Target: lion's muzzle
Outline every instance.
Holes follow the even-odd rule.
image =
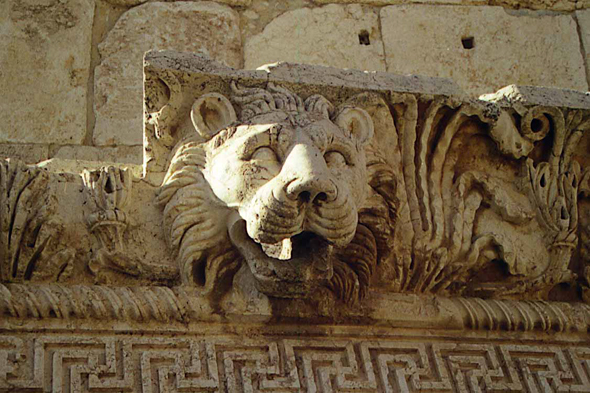
[[[299,235],[302,239],[297,238],[293,240],[297,251],[293,253],[290,259],[282,260],[266,255],[261,245],[253,241],[247,234],[245,221],[238,220],[229,227],[229,235],[232,242],[243,256],[256,280],[257,289],[264,294],[277,297],[305,297],[320,285],[325,283],[332,278],[333,272],[332,257],[333,247],[319,236],[312,235],[305,233]],[[306,247],[300,247],[304,242]]]

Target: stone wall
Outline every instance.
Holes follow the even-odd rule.
[[[586,0],[298,0],[244,0],[159,2],[140,0],[7,0],[0,3],[0,81],[3,88],[0,103],[4,117],[0,130],[0,154],[33,163],[55,158],[142,164],[142,55],[148,49],[167,49],[206,53],[213,58],[235,68],[252,69],[271,62],[288,61],[381,72],[435,76],[451,78],[470,96],[493,92],[508,84],[535,85],[587,90],[590,65],[586,53],[590,44],[590,1]],[[62,160],[45,164],[50,167],[64,164]]]

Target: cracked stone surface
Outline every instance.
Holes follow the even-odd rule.
[[[313,9],[304,8],[286,12],[275,19],[267,25],[263,32],[247,40],[245,46],[245,68],[250,69],[256,68],[264,64],[280,61],[303,63],[373,71],[386,71],[383,53],[383,46],[379,32],[378,14],[371,9],[356,5],[345,6],[333,4]]]
[[[75,144],[82,143],[86,133],[86,103],[90,58],[90,45],[94,5],[93,0],[73,0],[65,2],[56,0],[36,1],[7,0],[0,2],[0,84],[3,90],[0,100],[0,107],[3,113],[3,121],[0,127],[0,142]]]
[[[177,3],[148,3],[132,9],[122,16],[99,48],[103,61],[97,68],[95,74],[95,106],[96,122],[93,137],[94,143],[100,146],[111,145],[142,145],[142,59],[145,52],[152,49],[170,49],[193,52],[205,52],[211,57],[232,67],[241,67],[241,44],[238,14],[229,7],[210,2],[179,2]]]
[[[582,11],[576,11],[576,17],[580,31],[580,37],[582,42],[583,54],[585,56],[586,72],[587,75],[590,75],[590,62],[589,64],[590,56],[590,10],[584,10]]]
[[[511,15],[500,7],[467,6],[401,5],[382,8],[381,18],[386,59],[389,72],[419,74],[451,78],[472,96],[489,93],[509,84],[533,85],[584,90],[588,88],[582,57],[580,53],[576,23],[570,15],[523,14],[519,16]]]

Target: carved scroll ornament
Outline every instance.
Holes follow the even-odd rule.
[[[479,99],[464,99],[439,81],[429,88],[425,79],[285,65],[263,71],[236,71],[197,56],[157,51],[146,59],[145,177],[133,180],[128,170],[110,167],[77,175],[50,176],[38,168],[5,163],[1,168],[2,192],[2,284],[32,281],[62,281],[75,267],[77,284],[89,294],[102,292],[116,306],[127,293],[139,310],[144,298],[158,310],[162,295],[179,310],[203,307],[199,316],[248,313],[261,315],[350,317],[367,311],[379,296],[411,295],[478,298],[497,311],[516,307],[495,300],[583,301],[588,290],[590,214],[586,198],[590,191],[587,153],[590,104],[585,94],[540,88],[513,87]],[[21,287],[4,286],[4,313],[13,317],[39,314],[36,301],[23,307],[12,294]],[[50,307],[56,315],[70,315],[58,304]],[[59,240],[63,239],[82,239],[65,247]],[[55,288],[47,286],[42,293],[52,294]],[[65,214],[75,208],[84,214]]]
[[[400,292],[477,296],[493,298],[548,299],[552,290],[560,284],[577,287],[577,273],[569,268],[578,243],[578,196],[584,172],[573,156],[588,125],[588,111],[513,102],[501,94],[481,100],[461,100],[447,96],[371,92],[353,95],[337,105],[318,93],[304,97],[274,83],[249,89],[229,80],[230,94],[208,93],[195,100],[190,111],[193,126],[177,144],[157,199],[164,209],[164,222],[170,246],[177,252],[182,282],[203,288],[205,294],[253,283],[258,291],[272,297],[313,297],[318,288],[326,288],[348,304],[364,299],[370,287]]]

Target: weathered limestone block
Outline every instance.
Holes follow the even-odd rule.
[[[253,69],[265,64],[283,61],[314,64],[374,71],[385,71],[385,63],[383,55],[383,45],[380,38],[378,16],[374,10],[358,5],[330,5],[312,9],[304,8],[286,12],[275,19],[266,26],[263,32],[247,40],[245,46],[245,68]]]
[[[65,146],[60,148],[52,158],[91,161],[95,161],[117,163],[128,163],[140,165],[143,163],[143,150],[142,146],[101,147],[85,146]]]
[[[477,101],[449,96],[449,86],[439,82],[422,95],[415,88],[429,78],[399,77],[348,70],[343,71],[285,64],[254,72],[233,72],[195,57],[154,52],[148,59],[146,86],[146,138],[149,142],[149,170],[158,170],[170,156],[169,149],[178,141],[157,201],[165,208],[164,222],[169,242],[177,251],[181,279],[210,291],[225,280],[253,279],[259,292],[272,297],[305,296],[323,284],[339,298],[352,303],[367,296],[371,283],[389,290],[490,297],[550,298],[557,283],[573,282],[577,276],[569,267],[577,240],[577,188],[585,186],[587,155],[578,144],[588,126],[589,96],[580,92],[542,88],[509,88]],[[172,73],[186,84],[167,101],[161,101],[161,79]],[[349,136],[357,150],[347,150],[339,132]],[[351,259],[346,251],[362,246],[366,248]],[[285,131],[284,147],[271,141]],[[330,148],[317,141],[340,141]],[[303,150],[289,150],[296,140]],[[203,70],[214,77],[207,84]],[[190,96],[194,90],[203,90],[203,95]],[[210,194],[216,195],[215,203],[207,200]],[[258,143],[265,147],[258,158]],[[366,190],[353,185],[370,184]]]
[[[434,4],[478,5],[499,5],[507,8],[520,9],[550,10],[557,11],[571,11],[590,7],[590,0],[313,0],[313,2],[318,4],[339,3],[355,3],[377,5],[394,5],[411,3]]]
[[[95,106],[96,122],[93,137],[95,145],[142,145],[142,60],[144,52],[154,49],[170,49],[192,51],[204,51],[217,60],[234,67],[241,67],[241,45],[238,14],[228,7],[211,2],[188,2],[164,3],[154,2],[131,9],[122,16],[99,48],[103,60],[95,73]]]
[[[590,7],[590,1],[586,0],[490,0],[490,5],[498,5],[515,9],[526,8],[542,10],[565,11],[572,11],[576,9],[581,9]]]
[[[119,164],[70,174],[11,161],[0,163],[0,391],[310,391],[585,391],[590,387],[590,285],[590,97],[582,92],[552,88],[511,86],[477,99],[464,99],[454,84],[430,77],[405,76],[284,63],[254,71],[236,70],[199,55],[157,50],[146,55],[144,68],[145,172],[137,175]]]
[[[19,160],[29,164],[35,164],[47,159],[49,155],[49,148],[47,145],[27,144],[17,144],[11,143],[9,144],[0,144],[0,159],[10,158]]]
[[[582,11],[576,11],[576,18],[580,31],[580,35],[585,56],[585,63],[586,71],[587,75],[590,75],[590,10],[586,10]]]
[[[80,144],[86,135],[86,124],[87,88],[89,73],[91,36],[94,10],[94,2],[90,0],[74,0],[65,2],[57,0],[33,1],[5,0],[0,3],[0,83],[2,90],[0,97],[0,108],[3,114],[3,120],[0,129],[0,142]]]
[[[251,37],[261,33],[266,26],[273,20],[280,15],[286,12],[302,8],[315,6],[314,5],[311,0],[294,0],[287,2],[279,0],[265,0],[252,2],[251,6],[244,10],[240,13],[242,18],[241,29],[243,37]]]
[[[381,24],[388,71],[396,73],[410,73],[452,78],[468,93],[474,96],[492,92],[508,84],[548,86],[584,90],[588,89],[575,21],[570,15],[544,15],[536,14],[512,15],[500,7],[438,6],[398,5],[381,9]]]

